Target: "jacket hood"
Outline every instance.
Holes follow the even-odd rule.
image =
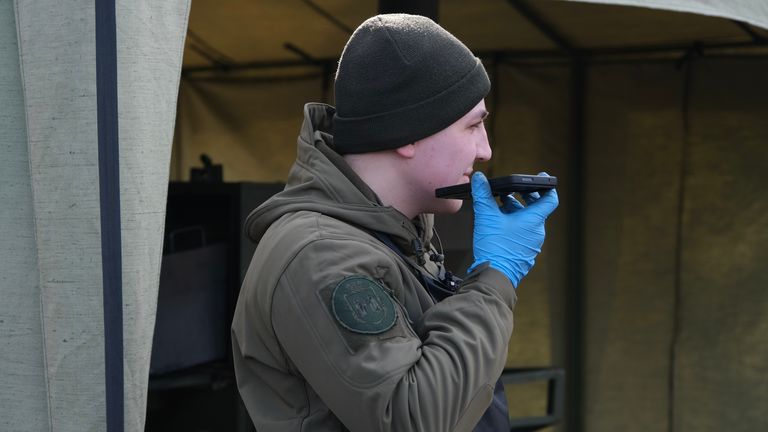
[[[272,223],[286,214],[298,211],[311,211],[321,213],[367,230],[385,233],[404,251],[411,251],[411,241],[418,238],[427,246],[432,235],[433,215],[421,215],[412,221],[394,208],[382,205],[374,193],[333,149],[332,121],[335,110],[332,106],[318,103],[309,103],[304,106],[304,121],[298,138],[297,157],[289,173],[285,189],[272,197],[252,212],[247,218],[245,224],[246,235],[253,241],[258,242]]]

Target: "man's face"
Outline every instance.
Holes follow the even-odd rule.
[[[488,161],[492,155],[483,121],[489,115],[482,99],[472,110],[444,130],[414,143],[416,153],[411,161],[413,163],[414,193],[418,194],[424,205],[421,213],[452,213],[461,209],[462,201],[436,198],[433,191],[437,188],[470,182],[474,161]]]

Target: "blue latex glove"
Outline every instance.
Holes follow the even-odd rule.
[[[523,195],[526,207],[511,195],[502,197],[502,205],[498,206],[485,175],[477,171],[472,177],[472,187],[474,218],[474,228],[473,247],[475,260],[469,270],[470,272],[480,264],[487,262],[494,268],[505,274],[516,288],[521,280],[532,267],[544,241],[545,233],[544,222],[559,204],[557,191],[552,189],[541,194],[535,192]]]

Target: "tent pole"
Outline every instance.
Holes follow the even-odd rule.
[[[571,141],[570,163],[568,178],[565,188],[570,213],[569,224],[569,243],[567,272],[570,283],[564,294],[565,298],[565,320],[561,329],[565,337],[566,344],[565,355],[566,383],[565,428],[568,432],[579,432],[583,431],[584,343],[584,245],[583,225],[584,213],[584,199],[581,193],[584,189],[585,156],[586,58],[581,50],[570,42],[567,37],[549,22],[525,0],[508,0],[508,4],[558,47],[558,50],[570,59],[570,105],[569,126]]]
[[[341,30],[348,34],[352,34],[354,30],[348,26],[340,20],[324,9],[319,6],[311,0],[303,0],[303,2],[317,13],[333,24]]]
[[[609,59],[614,56],[631,55],[647,55],[684,52],[690,49],[691,43],[683,44],[658,45],[585,49],[578,50],[583,57],[590,59],[589,63],[597,62],[619,64],[623,63],[630,64],[645,61],[655,61],[659,59],[645,58],[619,59],[614,60]],[[301,59],[292,59],[269,61],[263,61],[228,64],[224,67],[218,66],[189,66],[182,69],[182,73],[185,78],[190,78],[194,75],[201,73],[218,73],[222,75],[233,72],[266,69],[301,67],[321,65],[326,62],[337,63],[339,58],[322,57],[324,58],[313,58],[314,64]],[[477,51],[476,55],[482,59],[496,58],[503,63],[509,60],[556,60],[560,59],[566,61],[570,58],[570,54],[559,49],[548,50],[513,50]],[[720,43],[709,43],[701,42],[700,46],[707,56],[714,55],[707,52],[708,50],[757,48],[764,45],[750,41],[748,42]],[[744,57],[741,53],[721,54],[719,57]],[[768,53],[764,50],[749,57],[764,58]]]
[[[566,404],[565,423],[567,432],[579,432],[583,431],[584,347],[585,296],[584,281],[584,217],[585,213],[584,174],[586,170],[585,130],[586,112],[586,63],[581,55],[575,55],[571,61],[570,72],[570,126],[571,146],[568,182],[565,190],[570,213],[568,230],[570,238],[568,254],[568,279],[570,283],[565,292],[565,320],[563,324],[563,331],[565,335],[566,395]]]
[[[509,5],[513,8],[524,18],[533,25],[544,35],[549,39],[561,50],[569,54],[574,52],[575,48],[561,32],[545,19],[524,0],[508,0]]]
[[[750,36],[754,43],[759,45],[763,45],[768,43],[768,39],[758,33],[747,24],[741,21],[735,20],[731,21],[740,28],[749,36]]]

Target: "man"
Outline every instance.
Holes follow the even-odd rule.
[[[298,142],[298,154],[285,189],[254,211],[246,221],[246,234],[259,243],[242,287],[232,327],[235,368],[239,390],[258,431],[472,431],[492,401],[494,388],[505,363],[517,285],[531,267],[544,239],[544,221],[557,205],[556,192],[526,196],[527,207],[509,196],[499,209],[483,174],[473,172],[473,163],[492,157],[483,121],[487,114],[483,100],[491,86],[481,62],[459,41],[428,18],[409,15],[380,15],[366,21],[354,32],[342,54],[335,84],[337,109],[323,104],[308,104]],[[431,246],[433,212],[457,212],[462,202],[435,198],[435,188],[471,181],[475,208],[474,261],[467,278],[459,283],[442,269],[440,256]]]

